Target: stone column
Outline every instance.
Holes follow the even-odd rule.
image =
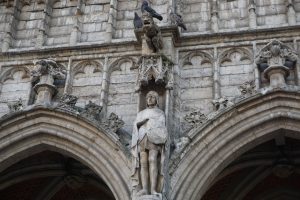
[[[290,48],[279,41],[275,40],[273,40],[268,44],[264,47],[263,47],[258,56],[256,59],[256,62],[261,71],[263,71],[265,78],[267,78],[270,82],[270,87],[274,88],[283,87],[287,84],[286,83],[285,79],[288,77],[290,69],[294,67],[295,63],[297,60],[297,54],[293,51]]]
[[[253,29],[257,27],[256,16],[256,11],[255,13],[256,7],[254,1],[255,0],[251,0],[249,4],[249,9],[248,7],[249,15],[249,27]]]
[[[291,25],[296,25],[296,14],[293,4],[293,0],[288,0],[287,7],[287,16],[288,24]]]
[[[65,77],[65,72],[57,65],[55,61],[47,59],[43,59],[45,60],[40,60],[35,62],[35,69],[31,71],[32,81],[34,82],[38,81],[38,83],[33,88],[37,95],[37,98],[36,103],[39,104],[51,104],[53,96],[57,93],[57,89],[55,85],[54,84],[54,80],[55,78],[60,79],[64,79]]]
[[[213,32],[217,32],[219,31],[218,22],[218,16],[217,5],[217,1],[214,0],[212,3],[211,19],[211,29]]]
[[[117,0],[111,0],[110,3],[110,7],[108,15],[108,20],[107,24],[106,31],[105,41],[109,43],[109,41],[110,43],[113,37],[114,27],[114,21],[116,16],[117,10],[116,11],[117,4]]]

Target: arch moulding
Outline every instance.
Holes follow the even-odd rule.
[[[288,137],[300,139],[300,93],[291,91],[277,90],[264,95],[258,94],[240,102],[219,114],[212,120],[207,121],[203,126],[191,130],[188,135],[192,142],[187,147],[181,155],[181,160],[176,164],[175,169],[172,174],[171,185],[171,200],[199,200],[205,193],[221,171],[239,156],[248,150],[281,134]]]
[[[116,135],[108,132],[102,128],[98,127],[79,116],[64,112],[43,107],[42,106],[4,116],[0,120],[0,172],[17,162],[30,156],[45,150],[49,150],[61,153],[67,155],[76,159],[90,168],[105,182],[112,192],[116,200],[130,200],[130,188],[129,184],[130,170],[130,161]]]

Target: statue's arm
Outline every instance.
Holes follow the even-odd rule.
[[[150,119],[147,119],[149,118],[145,119],[136,123],[138,129],[148,121]]]

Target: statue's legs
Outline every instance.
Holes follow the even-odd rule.
[[[149,189],[149,184],[148,186],[149,180],[148,163],[148,153],[146,152],[142,152],[140,153],[141,165],[141,179],[142,187],[142,191],[139,192],[140,195],[145,195],[149,193],[148,191]]]
[[[150,169],[149,171],[150,175],[150,179],[151,189],[150,187],[151,194],[157,194],[156,188],[157,188],[158,169],[157,165],[157,161],[158,151],[156,150],[150,150],[149,153],[149,161]]]

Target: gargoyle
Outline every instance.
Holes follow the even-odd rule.
[[[157,52],[161,49],[163,48],[162,38],[160,29],[159,28],[154,22],[153,18],[149,13],[145,12],[144,12],[142,16],[143,22],[143,30],[146,40],[148,47],[155,52]]]

